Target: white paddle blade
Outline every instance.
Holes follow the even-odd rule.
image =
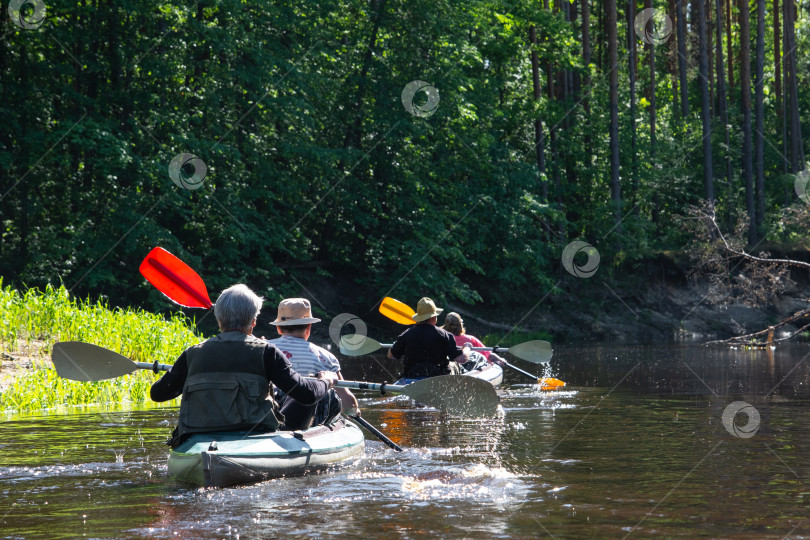
[[[530,362],[538,364],[544,363],[548,363],[552,357],[553,353],[549,342],[540,340],[532,340],[508,348],[508,352],[517,357]]]
[[[131,373],[139,367],[129,359],[119,354],[101,347],[83,342],[70,341],[57,343],[53,347],[52,361],[59,377],[82,382],[97,381],[114,378]]]
[[[371,338],[358,334],[349,334],[341,337],[339,347],[341,354],[349,356],[360,356],[372,353],[380,349],[382,344]]]
[[[426,405],[440,409],[452,414],[471,418],[490,417],[495,415],[499,403],[499,399],[493,386],[488,382],[470,376],[452,375],[443,375],[420,380],[405,386],[402,390],[402,394]]]

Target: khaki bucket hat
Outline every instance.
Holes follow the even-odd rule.
[[[301,298],[289,298],[281,301],[278,307],[277,319],[270,324],[280,326],[300,325],[320,322],[321,319],[312,317],[311,304],[307,299]]]
[[[420,299],[417,305],[416,314],[412,316],[412,319],[417,322],[421,322],[431,318],[432,317],[437,316],[444,310],[440,308],[437,308],[434,302],[431,298],[425,297]]]

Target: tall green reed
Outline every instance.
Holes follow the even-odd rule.
[[[69,405],[125,403],[142,403],[148,400],[149,389],[156,376],[149,371],[137,371],[132,374],[106,381],[81,383],[60,378],[48,360],[54,343],[60,341],[81,341],[98,345],[115,351],[136,361],[171,363],[188,347],[203,340],[192,331],[189,319],[182,315],[175,315],[168,319],[142,310],[111,308],[105,301],[75,300],[63,286],[55,288],[48,284],[44,291],[29,289],[23,293],[3,285],[0,276],[0,350],[11,352],[22,350],[34,351],[34,367],[17,378],[0,396],[0,411],[29,411]]]

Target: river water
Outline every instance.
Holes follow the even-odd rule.
[[[225,489],[199,489],[173,483],[166,478],[167,450],[163,443],[176,419],[176,407],[130,411],[88,410],[66,414],[8,417],[0,425],[0,538],[269,538],[286,537],[431,538],[618,538],[637,537],[810,538],[810,429],[810,345],[790,344],[773,351],[746,351],[694,346],[624,346],[556,347],[551,372],[569,384],[563,391],[543,392],[522,385],[527,380],[509,371],[499,393],[504,411],[494,419],[467,420],[420,408],[406,399],[365,395],[361,400],[364,416],[407,450],[398,454],[369,437],[363,459],[350,467],[334,472]],[[385,377],[394,367],[381,359],[344,360],[346,378]],[[524,370],[537,367],[515,360]]]

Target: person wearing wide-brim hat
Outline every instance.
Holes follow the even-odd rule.
[[[313,323],[317,323],[322,320],[313,316],[310,301],[304,298],[286,298],[279,303],[277,317],[271,324],[275,326],[281,337],[269,341],[274,345],[287,357],[295,370],[305,375],[326,371],[336,372],[338,380],[343,379],[339,362],[331,352],[308,341]],[[359,414],[357,398],[347,389],[335,387],[335,394],[339,401],[330,402],[335,396],[330,393],[319,402],[317,407],[305,406],[285,399],[284,407],[292,407],[296,413],[302,410],[310,417],[310,423],[314,420],[318,423],[327,422],[342,410],[347,414],[354,415]]]
[[[389,358],[403,361],[403,378],[418,378],[460,373],[459,363],[466,362],[468,353],[457,346],[453,335],[443,329],[436,326],[438,316],[444,309],[437,308],[432,298],[424,297],[418,301],[416,313],[412,317],[416,324],[401,334],[394,343],[388,353]]]

